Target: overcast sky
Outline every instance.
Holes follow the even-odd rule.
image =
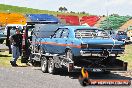
[[[60,6],[65,6],[68,10],[69,11],[81,12],[84,11],[91,14],[100,15],[107,15],[107,11],[109,14],[116,13],[114,14],[125,15],[131,15],[132,17],[132,0],[0,0],[0,4],[6,4],[11,5],[24,7],[28,7],[37,9],[46,10],[57,11]]]

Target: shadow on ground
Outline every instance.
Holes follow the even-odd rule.
[[[121,76],[120,74],[116,73],[116,74],[112,72],[113,73],[106,74],[102,72],[89,72],[89,78],[92,79],[114,79],[118,80],[119,79],[126,80],[124,79],[131,80],[132,80],[132,78],[131,77]],[[68,73],[66,70],[58,69],[58,71],[54,74],[53,75],[67,76],[69,76],[69,78],[74,79],[78,79],[81,74],[81,71]],[[41,72],[41,68],[37,68],[35,69],[33,70],[40,70]],[[126,72],[122,73],[125,74],[125,73]]]
[[[1,55],[0,53],[0,57],[10,57],[12,56],[5,55]]]

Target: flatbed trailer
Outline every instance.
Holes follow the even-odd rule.
[[[95,59],[92,55],[92,57],[88,56],[82,57],[73,57],[73,59],[68,58],[64,55],[55,54],[49,53],[42,53],[41,48],[37,53],[34,47],[38,47],[36,46],[32,46],[32,45],[31,43],[31,48],[29,49],[28,50],[29,46],[25,47],[25,49],[23,49],[22,60],[21,58],[22,63],[26,63],[30,62],[33,66],[41,66],[42,73],[43,72],[48,72],[52,74],[56,73],[57,72],[59,68],[65,69],[69,72],[81,71],[77,68],[81,68],[83,67],[89,71],[98,72],[103,71],[105,73],[109,73],[111,71],[127,71],[127,62],[121,61],[123,60],[115,59],[117,58],[112,56],[106,57],[104,56],[98,57],[98,60],[95,56]],[[30,51],[30,55],[29,53]]]
[[[53,74],[57,72],[59,68],[65,69],[69,72],[74,72],[79,71],[82,69],[80,68],[85,68],[85,70],[93,72],[99,72],[110,73],[110,71],[126,71],[127,69],[127,62],[121,61],[123,60],[115,59],[116,58],[114,57],[108,57],[110,58],[103,57],[99,57],[101,58],[95,61],[94,59],[88,59],[91,57],[79,57],[78,60],[75,56],[73,60],[69,59],[71,58],[66,58],[65,55],[53,54],[48,53],[42,54],[41,51],[37,53],[35,53],[35,50],[32,50],[31,55],[29,59],[29,60],[34,66],[39,64],[40,64],[42,72],[50,72],[48,73]],[[114,60],[111,61],[113,62],[109,62],[109,59],[111,59],[114,58]]]
[[[28,38],[28,24],[34,26],[36,25],[34,24],[44,24],[45,27],[42,29],[50,31],[49,30],[49,28],[55,27],[54,24],[56,25],[57,24],[56,22],[52,22],[48,21],[49,22],[44,21],[38,22],[34,21],[36,22],[28,22],[27,24],[27,28],[23,34],[23,42],[22,57],[21,61],[22,63],[26,63],[30,62],[32,65],[36,66],[41,66],[42,73],[43,72],[48,72],[52,74],[56,73],[56,70],[57,72],[59,68],[66,69],[67,69],[68,72],[72,72],[77,71],[77,68],[81,68],[83,67],[89,71],[102,71],[108,73],[111,71],[126,71],[127,69],[127,62],[122,61],[122,60],[117,59],[116,60],[117,56],[98,56],[94,57],[91,53],[91,56],[87,56],[73,57],[73,59],[72,59],[64,54],[56,54],[45,52],[41,49],[41,47],[42,43],[40,39],[39,41],[35,40],[33,43],[32,39],[30,39],[31,41],[29,45]],[[36,26],[41,29],[41,25]],[[39,35],[38,34],[39,33],[35,33],[38,35],[33,35],[35,36]],[[36,31],[40,32],[39,30]],[[46,31],[45,35],[47,33]],[[105,52],[104,50],[103,52]]]

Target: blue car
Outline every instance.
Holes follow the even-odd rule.
[[[95,57],[104,56],[117,56],[118,54],[122,54],[124,51],[124,42],[116,40],[115,40],[108,35],[104,30],[96,28],[85,26],[59,26],[55,28],[54,28],[51,26],[50,25],[48,29],[47,27],[47,30],[41,25],[36,28],[35,27],[34,33],[35,37],[34,35],[32,39],[33,40],[32,42],[36,51],[37,50],[39,51],[40,48],[41,52],[46,53],[55,54],[64,55],[67,57],[72,57],[89,56],[97,56]],[[35,47],[38,46],[40,47]]]
[[[123,31],[118,31],[118,33],[117,33],[115,38],[119,41],[121,41],[126,42],[128,38],[127,35],[127,33]]]

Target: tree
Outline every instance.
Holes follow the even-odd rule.
[[[76,12],[70,11],[70,13],[74,13]]]
[[[67,10],[67,8],[65,7],[63,7],[63,11],[66,12]]]
[[[65,7],[59,7],[59,11],[64,12],[68,11],[67,10],[67,8]]]
[[[120,16],[117,14],[113,14],[115,13],[111,14],[111,16]]]
[[[59,11],[63,12],[61,11],[63,11],[63,7],[59,7]]]
[[[86,14],[85,10],[84,12],[83,10],[82,14]]]

